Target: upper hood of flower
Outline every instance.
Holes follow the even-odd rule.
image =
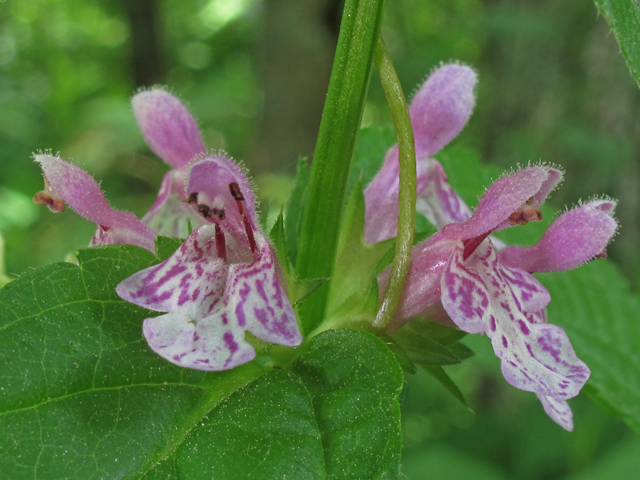
[[[36,195],[33,200],[43,199],[42,196],[60,199],[68,204],[80,215],[98,225],[98,230],[91,245],[120,244],[127,244],[138,245],[151,251],[155,251],[154,242],[156,234],[146,226],[132,213],[114,210],[108,203],[100,187],[91,175],[78,167],[51,155],[38,154],[34,158],[42,168],[46,184],[48,184],[47,190]]]
[[[133,112],[147,142],[153,151],[161,158],[174,168],[180,170],[184,169],[191,160],[206,152],[196,121],[182,103],[175,97],[161,88],[153,88],[138,93],[132,99]]]

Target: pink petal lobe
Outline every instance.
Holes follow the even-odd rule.
[[[153,252],[155,249],[154,242],[156,234],[131,213],[118,211],[111,208],[98,184],[88,173],[76,166],[50,155],[36,155],[35,159],[40,165],[51,189],[77,212],[81,216],[97,224],[103,232],[97,236],[98,244],[95,236],[92,245],[120,244],[133,244],[147,249]]]
[[[175,97],[166,91],[159,88],[154,88],[137,94],[132,99],[133,112],[147,142],[153,151],[161,158],[174,168],[181,170],[193,159],[206,151],[195,120],[181,102]]]
[[[141,271],[122,281],[116,288],[118,295],[125,300],[148,309],[162,312],[177,313],[187,310],[196,318],[201,318],[209,314],[222,299],[227,278],[227,267],[217,254],[215,238],[215,227],[207,224],[194,231],[174,254],[164,262]]]
[[[291,305],[277,278],[274,256],[270,245],[263,235],[259,234],[256,238],[258,249],[257,259],[252,264],[232,264],[229,270],[228,285],[226,296],[229,301],[229,308],[236,316],[239,324],[264,341],[290,346],[298,346],[303,340]]]
[[[469,67],[456,64],[449,64],[439,68],[432,73],[418,91],[412,101],[409,110],[414,132],[417,159],[422,159],[434,155],[459,134],[471,116],[475,103],[474,89],[477,82],[477,74]]]
[[[604,250],[617,230],[617,222],[612,216],[616,202],[608,200],[599,200],[584,204],[565,213],[555,220],[537,244],[530,247],[511,246],[500,252],[500,259],[503,264],[530,272],[545,272],[562,271],[574,268],[594,258]]]
[[[546,396],[538,394],[537,396],[541,402],[545,411],[550,418],[559,425],[568,431],[573,431],[573,415],[570,407],[566,401],[549,396]]]
[[[462,259],[463,248],[456,249],[443,278],[443,305],[455,323],[463,330],[478,333],[482,330],[480,323],[484,324],[484,331],[491,340],[496,356],[501,359],[501,366],[504,377],[509,383],[518,388],[562,400],[576,396],[590,375],[588,367],[578,359],[564,330],[556,326],[542,323],[531,324],[521,310],[507,278],[489,241],[485,240],[465,263]],[[452,288],[445,284],[448,275],[453,274],[462,277],[466,271],[468,283],[476,282],[464,288],[454,289],[453,293],[464,298],[454,297],[451,302],[447,297]],[[459,280],[453,286],[462,285]]]
[[[167,360],[179,366],[201,370],[214,371],[230,369],[252,360],[255,356],[255,349],[244,340],[244,330],[223,324],[223,316],[216,312],[212,315],[200,320],[191,318],[182,314],[176,314],[170,313],[157,317],[145,319],[143,326],[143,333],[151,349]]]
[[[206,223],[203,218],[195,213],[191,205],[185,203],[186,198],[184,192],[184,173],[175,169],[166,173],[162,181],[156,201],[149,211],[141,218],[142,222],[158,234],[178,238],[185,238],[189,236],[188,227],[188,221],[191,222],[192,230]]]

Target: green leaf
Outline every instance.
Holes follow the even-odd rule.
[[[275,480],[290,477],[297,480],[314,479],[396,479],[398,475],[401,446],[398,396],[403,384],[403,377],[399,366],[383,342],[372,335],[351,330],[323,332],[309,342],[306,351],[290,369],[270,372],[230,396],[197,424],[191,433],[169,458],[155,468],[159,471],[144,479],[175,478],[230,480],[245,479]]]
[[[307,158],[304,157],[299,160],[297,167],[293,190],[287,204],[284,227],[285,231],[286,243],[289,256],[291,263],[295,266],[297,255],[298,244],[302,222],[302,217],[305,206],[310,172],[309,170]]]
[[[469,408],[469,407],[462,393],[458,387],[448,375],[441,366],[437,365],[419,365],[435,379],[448,391],[465,407]]]
[[[448,365],[460,363],[464,359],[472,355],[471,349],[456,342],[466,334],[462,331],[437,324],[416,319],[408,323],[399,330],[393,333],[392,337],[395,341],[406,353],[413,363],[425,365]]]
[[[635,0],[594,0],[598,9],[607,20],[625,58],[629,69],[636,82],[640,85],[640,44],[638,41],[638,33],[640,30],[640,4]]]
[[[594,261],[575,270],[559,273],[541,274],[537,276],[552,295],[552,300],[548,307],[548,321],[565,329],[578,355],[589,367],[592,373],[585,390],[597,400],[607,406],[618,416],[638,432],[640,432],[640,323],[638,319],[640,300],[637,295],[630,294],[626,282],[613,264],[607,261]]]
[[[210,373],[179,368],[159,357],[148,348],[141,331],[142,319],[157,314],[123,301],[115,294],[115,286],[130,275],[162,260],[139,246],[112,246],[80,250],[78,266],[68,263],[51,265],[24,275],[0,290],[0,360],[2,367],[0,383],[0,470],[4,478],[129,478],[141,476],[176,448],[199,420],[229,394],[262,374],[266,369],[253,362],[228,372]],[[159,239],[160,250],[171,250]]]
[[[394,479],[398,478],[401,447],[400,412],[398,398],[404,382],[402,371],[392,353],[381,340],[371,334],[347,329],[326,332],[312,338],[307,351],[292,368],[301,377],[311,395],[319,428],[321,432],[328,479]]]
[[[281,211],[270,231],[270,239],[275,251],[288,282],[291,275],[291,271],[285,233],[283,213]]]
[[[158,468],[164,470],[171,465],[179,475],[169,478],[196,480],[278,479],[287,478],[306,480],[320,480],[326,478],[321,434],[316,419],[311,397],[300,377],[282,370],[268,373],[232,395],[204,417],[172,455]],[[163,478],[156,474],[153,478]]]

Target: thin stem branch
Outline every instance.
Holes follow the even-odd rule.
[[[406,100],[399,80],[383,39],[380,34],[375,54],[375,62],[390,108],[398,140],[399,160],[399,204],[398,225],[395,252],[388,284],[381,304],[376,317],[373,323],[373,327],[383,330],[388,326],[394,314],[400,299],[410,264],[414,236],[415,220],[416,192],[416,163],[414,137]]]

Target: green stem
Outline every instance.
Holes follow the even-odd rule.
[[[416,195],[416,163],[414,137],[406,100],[399,80],[383,39],[380,35],[375,53],[375,62],[390,108],[398,140],[399,160],[399,179],[400,183],[398,224],[394,258],[388,285],[373,325],[374,328],[384,329],[388,326],[393,316],[402,293],[409,267],[414,236]]]
[[[296,275],[303,279],[314,279],[328,278],[332,276],[346,191],[346,187],[357,136],[359,130],[371,73],[375,48],[380,29],[384,0],[346,0],[344,8],[337,47],[317,143],[312,163],[306,203],[302,223],[296,265]],[[304,332],[308,333],[316,328],[322,320],[325,312],[328,290],[328,282],[311,296],[299,310]]]

